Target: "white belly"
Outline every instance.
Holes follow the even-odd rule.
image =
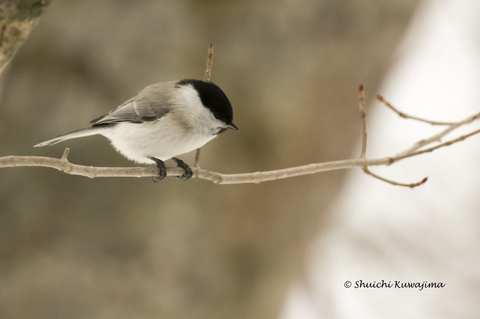
[[[155,122],[138,124],[125,122],[119,123],[102,134],[110,139],[115,149],[129,159],[139,163],[146,163],[151,164],[152,160],[147,157],[153,157],[164,160],[189,152],[204,145],[215,137],[214,135],[195,134],[193,131],[180,128],[177,124],[172,122],[166,123],[162,120]]]

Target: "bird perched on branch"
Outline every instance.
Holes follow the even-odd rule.
[[[232,122],[233,112],[230,102],[224,92],[215,84],[198,80],[186,79],[179,81],[172,81],[156,83],[147,87],[115,109],[106,114],[91,121],[91,127],[71,132],[38,144],[33,147],[42,147],[56,144],[66,140],[99,134],[108,138],[115,149],[127,158],[139,163],[147,163],[156,162],[159,172],[158,181],[166,177],[166,168],[164,161],[172,158],[185,172],[179,179],[188,180],[192,175],[192,171],[188,165],[181,160],[175,157],[201,147],[227,129],[238,130],[237,126]]]

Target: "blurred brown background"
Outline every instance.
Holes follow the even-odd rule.
[[[204,168],[226,173],[258,171],[349,158],[360,129],[356,99],[357,87],[362,82],[369,97],[373,96],[392,60],[392,54],[411,17],[417,1],[405,0],[205,1],[90,1],[52,1],[41,18],[41,22],[1,76],[0,155],[39,155],[60,157],[65,147],[71,147],[69,161],[94,166],[133,166],[115,152],[104,137],[85,138],[42,149],[31,148],[36,143],[87,125],[88,121],[115,107],[149,84],[162,81],[203,77],[208,43],[215,45],[212,80],[226,92],[234,108],[234,119],[241,131],[227,133],[203,148],[200,165]],[[183,183],[171,177],[156,185],[149,179],[110,178],[93,180],[64,174],[45,168],[0,169],[0,318],[277,318],[292,279],[301,269],[306,246],[329,222],[325,212],[342,185],[344,172],[333,172],[254,185],[219,186],[202,180],[193,180]],[[193,153],[181,157],[193,165]]]

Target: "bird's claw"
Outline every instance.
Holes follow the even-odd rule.
[[[163,161],[157,158],[153,157],[149,157],[149,159],[150,159],[156,163],[159,170],[159,175],[157,176],[152,177],[154,183],[157,183],[164,179],[167,175],[167,169]]]
[[[176,162],[178,168],[179,167],[180,167],[184,169],[184,174],[180,176],[177,176],[177,178],[183,181],[187,181],[189,179],[193,176],[193,173],[191,169],[188,164],[187,164],[183,161],[177,158],[173,157],[172,160]]]

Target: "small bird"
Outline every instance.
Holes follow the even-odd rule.
[[[153,180],[157,182],[166,177],[166,168],[164,161],[168,159],[174,160],[178,167],[184,168],[184,174],[178,178],[182,180],[188,180],[193,175],[190,167],[176,156],[186,153],[201,147],[227,129],[238,130],[237,126],[233,123],[233,112],[231,104],[224,92],[216,85],[211,82],[191,79],[185,79],[180,81],[170,81],[157,83],[146,87],[135,96],[110,112],[91,121],[91,127],[74,131],[35,145],[34,147],[42,147],[56,144],[66,140],[99,134],[108,138],[115,149],[127,158],[139,163],[148,163],[155,162],[159,170],[159,176]]]

